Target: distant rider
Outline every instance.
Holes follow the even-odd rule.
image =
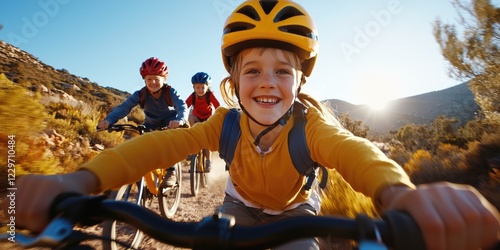
[[[188,121],[192,127],[195,123],[206,121],[220,105],[218,100],[210,89],[211,80],[211,76],[204,72],[198,72],[192,76],[191,81],[193,86],[194,92],[186,99],[186,103],[188,107],[194,106],[189,114]],[[207,156],[205,172],[211,172],[211,155],[210,150],[204,148],[204,154]]]

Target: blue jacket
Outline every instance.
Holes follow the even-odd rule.
[[[158,128],[167,126],[170,121],[177,120],[187,123],[188,112],[189,112],[186,104],[184,100],[182,100],[176,90],[172,87],[170,87],[170,98],[174,106],[168,106],[164,97],[166,91],[162,91],[162,96],[156,100],[152,95],[148,94],[144,103],[144,110],[145,116],[144,125],[149,128]],[[136,91],[121,104],[114,109],[105,119],[111,124],[115,124],[118,120],[123,118],[129,114],[133,107],[139,104],[140,96],[140,90]]]

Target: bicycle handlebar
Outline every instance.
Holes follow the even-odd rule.
[[[224,215],[217,210],[212,216],[208,216],[197,222],[176,222],[166,219],[147,209],[127,202],[110,200],[105,196],[84,196],[73,194],[64,194],[57,197],[52,206],[51,214],[54,218],[45,231],[34,237],[18,234],[17,243],[25,248],[46,245],[59,246],[74,238],[69,235],[62,235],[57,232],[66,231],[75,232],[72,227],[77,224],[87,226],[98,224],[106,220],[117,220],[122,221],[137,228],[153,238],[162,242],[180,247],[198,249],[258,249],[274,247],[296,239],[331,236],[335,238],[351,239],[358,242],[369,241],[380,243],[396,249],[425,249],[423,238],[416,224],[409,215],[401,212],[391,211],[383,215],[381,219],[373,219],[361,215],[354,219],[338,217],[314,216],[297,216],[252,227],[235,225],[235,217]]]
[[[107,129],[101,129],[97,127],[96,126],[96,130],[101,131],[115,132],[124,131],[129,131],[136,132],[139,134],[143,134],[147,132],[151,132],[155,130],[159,130],[168,129],[168,127],[163,128],[159,129],[154,129],[148,128],[143,125],[137,125],[137,126],[130,124],[112,124],[114,125],[110,125]]]
[[[110,125],[107,129],[101,129],[97,127],[96,126],[96,130],[101,131],[115,132],[124,131],[129,131],[136,132],[141,135],[147,132],[151,132],[153,131],[171,129],[168,126],[159,128],[151,129],[153,128],[148,128],[144,125],[137,125],[137,126],[130,124],[112,124],[114,125]],[[182,128],[188,128],[188,124],[186,124],[179,126]]]

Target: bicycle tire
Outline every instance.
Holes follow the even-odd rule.
[[[205,154],[203,153],[201,153],[202,157],[203,155],[202,160],[203,169],[204,170],[200,171],[200,183],[202,188],[207,188],[209,184],[208,179],[208,174],[206,171],[205,173],[206,165],[205,166],[207,159]],[[203,152],[203,150],[201,151]]]
[[[179,206],[180,202],[182,187],[182,172],[180,164],[177,163],[175,167],[177,168],[175,172],[177,181],[173,187],[164,187],[161,185],[159,186],[158,199],[159,206],[160,210],[162,216],[172,220]]]
[[[102,243],[103,250],[133,249],[137,249],[140,245],[144,237],[144,233],[141,231],[124,223],[116,221],[104,221],[102,227],[103,227],[102,232],[104,239]],[[142,180],[137,183],[122,186],[120,189],[112,191],[109,196],[110,199],[116,200],[129,201],[140,206],[144,206],[144,200],[142,196],[144,192],[144,188],[140,188],[143,184]],[[126,245],[126,246],[121,245],[114,240],[118,240]]]
[[[190,182],[191,192],[192,196],[197,196],[199,191],[200,183],[200,172],[198,167],[199,165],[200,157],[200,153],[196,153],[198,154],[193,155],[191,160],[190,167]]]

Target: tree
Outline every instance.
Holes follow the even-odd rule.
[[[460,35],[455,25],[443,24],[439,18],[434,22],[434,35],[441,49],[442,54],[449,64],[449,76],[455,79],[469,81],[469,87],[474,94],[476,101],[484,113],[486,119],[493,124],[500,125],[500,30],[500,8],[493,6],[490,0],[471,0],[470,3],[465,3],[461,0],[454,0],[453,4],[459,16],[458,22],[461,26]]]
[[[348,114],[344,113],[343,113],[338,116],[338,119],[344,128],[345,128],[355,135],[361,137],[366,138],[368,134],[369,128],[367,125],[363,124],[361,120],[352,120]]]
[[[421,125],[417,125],[412,123],[404,126],[399,129],[395,135],[395,137],[404,147],[406,149],[412,152],[421,149],[430,150],[433,144],[431,139],[432,137],[432,131],[427,124]]]
[[[457,125],[459,121],[455,118],[448,118],[444,116],[440,115],[433,121],[431,125],[432,131],[432,140],[437,147],[440,143],[449,144],[460,147],[465,147],[465,143],[466,143],[464,139],[459,137],[458,129]]]

